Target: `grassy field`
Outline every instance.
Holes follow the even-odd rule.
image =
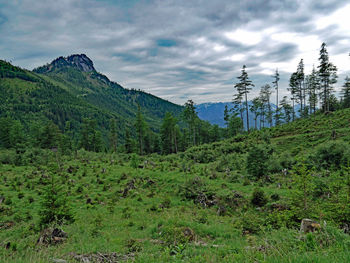
[[[278,127],[236,137],[222,142],[194,147],[183,153],[166,156],[153,155],[147,156],[87,152],[82,150],[69,156],[62,156],[57,152],[38,149],[29,149],[19,156],[14,150],[0,151],[0,262],[75,262],[116,262],[120,261],[141,262],[350,262],[350,236],[346,233],[350,217],[350,175],[348,167],[349,155],[349,128],[350,110],[344,110],[325,116],[319,115],[312,119],[298,121]],[[37,242],[46,228],[60,228],[68,235],[57,243]],[[57,215],[72,215],[75,220],[54,221],[48,224],[42,222],[47,212],[46,200],[54,200],[57,207],[52,206],[50,211]],[[299,231],[302,218],[311,218],[321,225],[315,232],[303,233]],[[251,164],[264,169],[263,176],[251,172]],[[262,153],[250,162],[249,159],[258,149]],[[14,165],[19,157],[23,165]],[[260,155],[267,157],[260,160]]]

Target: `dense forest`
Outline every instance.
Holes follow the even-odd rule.
[[[127,90],[96,71],[91,61],[84,54],[58,58],[51,63],[30,72],[0,60],[0,262],[7,262],[249,262],[350,262],[350,81],[347,76],[339,99],[333,93],[337,79],[337,70],[328,57],[326,45],[321,44],[319,65],[307,76],[302,59],[295,73],[291,74],[289,86],[290,97],[279,98],[282,89],[278,69],[270,84],[263,85],[259,97],[249,100],[249,94],[253,86],[245,66],[233,87],[233,110],[224,111],[225,129],[201,120],[197,116],[195,103],[189,99],[182,107],[138,90]],[[271,92],[276,91],[276,107],[271,107]],[[254,114],[254,126],[247,123],[249,111]]]

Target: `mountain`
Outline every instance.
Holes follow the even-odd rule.
[[[169,111],[176,116],[180,114],[183,107],[139,90],[127,90],[117,83],[109,80],[106,76],[96,71],[92,60],[84,54],[76,54],[66,57],[60,57],[45,65],[30,71],[16,67],[5,61],[0,60],[0,117],[9,117],[20,120],[28,127],[34,122],[42,123],[48,120],[52,120],[63,131],[66,121],[71,121],[74,131],[78,131],[84,118],[95,119],[104,135],[108,133],[110,119],[116,119],[120,138],[124,137],[125,128],[133,126],[134,121],[139,105],[146,122],[153,131],[158,131],[165,113]]]
[[[225,127],[224,116],[224,111],[226,104],[229,109],[233,108],[232,107],[232,103],[230,102],[220,102],[216,103],[204,103],[196,105],[196,110],[198,114],[198,117],[204,120],[208,121],[212,124],[216,124],[220,126],[221,127]]]
[[[65,58],[66,57],[60,57],[54,60],[49,64],[39,67],[33,70],[34,72],[39,73],[45,73],[52,72],[58,69],[63,68],[70,67],[75,68],[83,72],[89,72],[96,71],[93,65],[92,59],[88,58],[85,54],[81,54],[79,55],[72,55]]]
[[[54,84],[63,84],[63,87],[76,96],[97,107],[108,111],[117,115],[121,121],[128,122],[136,116],[138,105],[140,106],[147,121],[153,130],[158,130],[162,119],[166,111],[172,112],[174,115],[178,115],[182,110],[182,107],[180,106],[147,93],[140,90],[129,90],[124,88],[116,82],[111,81],[104,75],[96,71],[92,61],[84,54],[72,55],[65,58],[61,57],[56,59],[49,64],[33,70],[35,72],[43,75],[49,77],[48,81],[50,81]]]
[[[200,118],[209,122],[212,124],[216,124],[220,126],[221,127],[225,127],[224,114],[225,106],[227,106],[229,110],[233,108],[233,103],[231,102],[218,102],[216,103],[204,103],[196,105],[196,109],[199,117]],[[255,127],[255,122],[253,113],[249,111],[249,123],[250,127]],[[246,129],[246,114],[244,110],[243,115],[243,121],[245,129]],[[276,107],[276,105],[271,103],[271,107],[274,111]],[[257,128],[258,126],[259,128],[260,124],[259,118],[257,120]],[[265,127],[269,127],[269,123],[265,122]],[[248,101],[248,105],[250,105],[253,103],[250,101]]]
[[[212,124],[220,125],[218,127],[225,127],[224,114],[225,106],[227,106],[229,110],[233,108],[233,102],[221,102],[213,103],[209,102],[209,103],[196,104],[196,110],[200,119],[207,121]],[[249,123],[250,127],[255,127],[254,114],[249,110]],[[295,113],[296,117],[300,117],[300,105],[295,105]],[[246,114],[244,110],[243,115],[244,126],[246,130]],[[274,112],[276,109],[276,105],[271,102],[271,108]],[[257,127],[260,127],[260,120],[261,119],[257,118]],[[269,127],[269,123],[265,120],[265,127]],[[249,106],[253,103],[250,101],[247,102]],[[273,126],[275,122],[273,119]]]

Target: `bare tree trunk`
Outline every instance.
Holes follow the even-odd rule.
[[[247,130],[249,134],[249,114],[248,109],[249,111],[248,106],[247,95],[247,91],[245,94],[246,109],[246,113],[247,121],[246,119],[247,123]]]

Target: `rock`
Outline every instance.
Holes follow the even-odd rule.
[[[337,136],[336,135],[336,131],[334,130],[332,130],[332,139],[335,140]]]
[[[57,263],[66,263],[67,261],[66,260],[53,258],[52,261],[52,262]]]
[[[317,222],[310,219],[302,219],[300,230],[300,232],[306,233],[313,232],[321,228],[321,225]]]
[[[122,195],[124,198],[127,197],[129,191],[136,188],[135,185],[135,181],[136,183],[135,179],[133,179],[129,181],[123,191],[123,194]]]
[[[53,229],[49,228],[42,231],[38,240],[37,239],[37,244],[45,245],[49,245],[61,243],[65,241],[68,236],[63,230],[56,228]]]
[[[278,203],[272,203],[270,207],[272,209],[270,210],[275,210],[280,211],[289,210],[289,208],[286,204]]]
[[[195,239],[195,234],[193,230],[191,228],[187,227],[183,229],[183,234],[187,239],[188,237],[188,241],[194,241]]]
[[[4,202],[5,198],[4,196],[0,196],[0,204],[2,204]]]
[[[5,246],[5,247],[7,250],[10,249],[11,245],[10,241],[9,243],[8,241]]]
[[[152,180],[150,178],[147,182],[147,185],[152,185],[156,183]]]
[[[82,254],[70,253],[71,258],[74,260],[78,262],[86,263],[93,262],[99,263],[100,262],[108,262],[112,263],[113,262],[128,261],[132,262],[136,254],[131,253],[127,254],[120,254],[115,252],[109,253],[101,253],[97,252],[97,253]]]
[[[69,166],[67,169],[67,173],[71,173],[69,174],[73,173],[74,169],[72,166]]]
[[[1,223],[0,224],[0,230],[3,229],[8,229],[14,226],[16,224],[12,221],[7,222]]]
[[[218,216],[224,216],[225,215],[227,210],[224,206],[220,205],[218,208],[217,213]]]
[[[345,223],[344,223],[341,228],[344,232],[346,234],[350,234],[350,225]]]
[[[93,63],[90,58],[89,58],[84,54],[76,54],[66,57],[62,57],[62,56],[54,60],[48,65],[47,65],[34,69],[35,72],[40,73],[46,73],[54,71],[55,69],[59,69],[63,68],[72,67],[84,72],[96,72],[94,68]]]
[[[68,56],[66,59],[67,62],[84,72],[88,72],[95,71],[92,60],[89,58],[84,54],[73,54],[75,55]]]

